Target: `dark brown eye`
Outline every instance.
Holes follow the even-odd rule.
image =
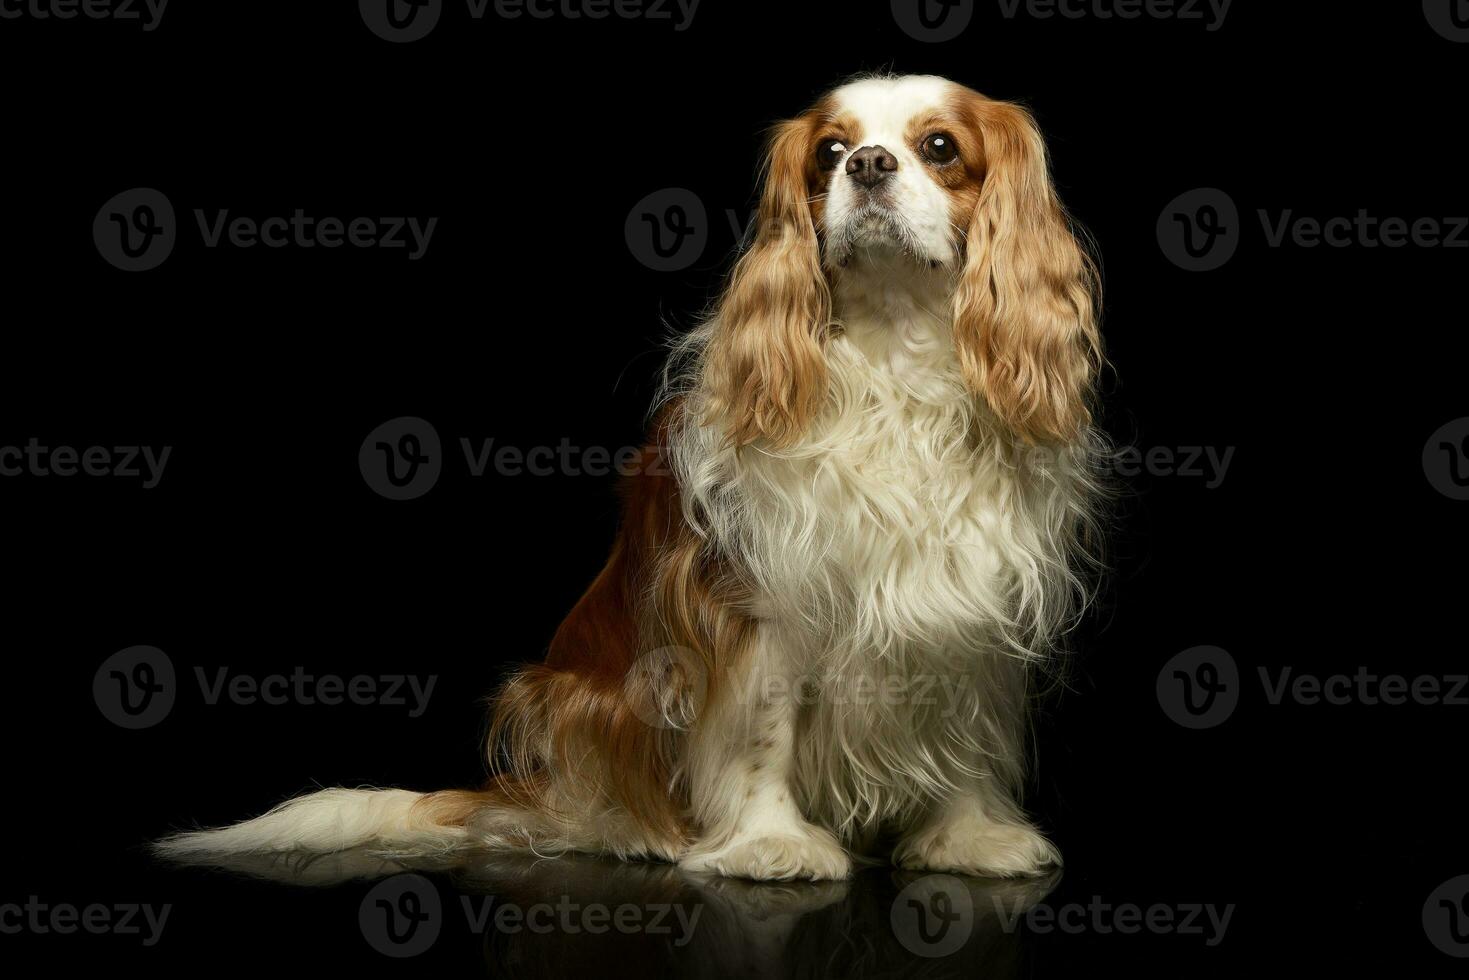
[[[957,147],[952,137],[945,133],[934,133],[926,137],[922,144],[922,153],[930,162],[941,165],[951,162],[956,159],[958,154]]]
[[[846,151],[844,143],[834,138],[827,138],[820,143],[817,152],[818,163],[823,170],[830,170],[834,167]]]

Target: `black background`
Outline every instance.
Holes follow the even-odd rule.
[[[988,2],[958,40],[921,44],[896,28],[886,0],[767,5],[704,0],[688,30],[649,20],[471,20],[454,1],[426,40],[391,45],[367,31],[353,4],[177,3],[151,33],[132,22],[0,20],[5,145],[5,328],[0,445],[173,446],[164,479],[3,477],[8,857],[0,901],[174,903],[170,925],[156,947],[122,936],[3,935],[0,944],[59,964],[250,974],[276,969],[399,973],[426,965],[378,957],[355,927],[359,887],[324,894],[154,866],[140,845],[173,828],[233,821],[313,785],[465,786],[481,780],[482,700],[512,662],[534,659],[603,560],[616,520],[612,477],[469,475],[458,442],[622,447],[639,442],[667,328],[688,326],[719,285],[737,241],[725,214],[749,212],[763,129],[855,71],[933,72],[1032,106],[1047,136],[1063,200],[1095,237],[1105,266],[1106,428],[1124,445],[1235,449],[1222,485],[1180,475],[1139,475],[1118,509],[1105,601],[1080,631],[1070,687],[1042,712],[1033,809],[1067,854],[1067,900],[1238,903],[1227,938],[1097,935],[1032,937],[1035,973],[1106,963],[1146,974],[1350,966],[1443,975],[1461,965],[1431,948],[1419,919],[1430,890],[1469,869],[1460,804],[1466,707],[1267,704],[1255,672],[1449,674],[1463,671],[1464,507],[1432,489],[1419,458],[1430,433],[1464,413],[1463,249],[1269,248],[1255,212],[1445,219],[1465,212],[1461,97],[1469,49],[1433,32],[1418,5],[1235,4],[1217,32],[1198,21],[1006,18]],[[438,216],[438,229],[422,261],[393,250],[203,248],[192,209],[243,215]],[[437,676],[423,716],[393,706],[205,704],[193,672],[289,673],[298,666],[313,674]],[[92,218],[113,194],[138,186],[163,190],[180,215],[179,245],[159,269],[129,275],[106,264],[91,241]],[[407,414],[430,420],[445,444],[444,476],[424,498],[394,503],[369,490],[356,464],[361,440],[380,423]],[[1245,677],[1240,708],[1221,727],[1190,732],[1160,710],[1154,682],[1170,656],[1203,643],[1230,650]],[[181,694],[167,719],[141,732],[112,726],[92,701],[92,676],[111,653],[139,643],[163,649],[179,671]],[[1198,186],[1225,189],[1242,213],[1240,251],[1218,272],[1183,272],[1161,253],[1154,226],[1171,199]],[[636,201],[669,186],[690,188],[709,209],[709,243],[700,260],[679,273],[648,270],[628,250],[623,225]],[[484,971],[469,940],[435,947],[440,968]]]

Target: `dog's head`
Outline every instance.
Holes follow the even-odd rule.
[[[1050,180],[1044,143],[1031,115],[1015,104],[996,101],[940,77],[908,76],[861,79],[836,89],[799,117],[779,124],[772,133],[754,240],[739,261],[722,299],[706,362],[712,411],[739,445],[763,438],[778,446],[796,439],[826,395],[824,346],[832,319],[831,276],[864,274],[866,258],[881,254],[887,276],[894,258],[919,270],[949,270],[945,300],[952,304],[954,344],[966,382],[994,415],[1026,443],[1067,444],[1080,438],[1090,423],[1090,397],[1100,357],[1093,266],[1073,234]]]

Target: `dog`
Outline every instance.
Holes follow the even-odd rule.
[[[1029,112],[936,76],[877,76],[848,81],[772,131],[755,227],[711,313],[674,344],[639,471],[624,482],[621,527],[606,565],[556,632],[544,662],[516,672],[493,700],[489,785],[475,792],[327,788],[235,826],[174,835],[155,846],[179,860],[362,848],[385,855],[447,855],[474,848],[588,852],[674,862],[689,872],[763,880],[841,880],[882,841],[901,868],[1002,877],[1042,875],[1060,863],[1059,852],[1022,810],[1030,703],[1095,588],[1101,487],[1093,463],[1104,442],[1094,418],[1101,351],[1097,268],[1056,197],[1041,133]]]

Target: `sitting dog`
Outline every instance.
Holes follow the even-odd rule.
[[[893,861],[905,868],[999,876],[1037,875],[1060,859],[1017,802],[1025,771],[1027,709],[1039,670],[1055,660],[1060,638],[1087,603],[1099,491],[1090,460],[1102,444],[1091,415],[1101,358],[1094,265],[1074,234],[1051,183],[1043,139],[1028,112],[935,76],[866,77],[841,86],[773,132],[755,229],[710,316],[676,344],[640,471],[625,482],[623,519],[608,562],[556,633],[544,663],[517,672],[495,698],[490,783],[483,791],[325,790],[285,803],[254,821],[166,838],[157,847],[175,858],[367,848],[386,855],[427,855],[480,847],[585,852],[676,862],[686,870],[757,879],[842,879],[877,840],[894,839]]]

